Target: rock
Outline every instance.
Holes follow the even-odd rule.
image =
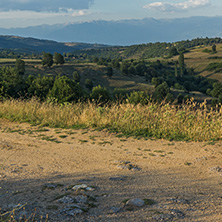
[[[177,203],[188,204],[189,203],[188,200],[183,199],[171,198],[169,200],[174,202]]]
[[[173,216],[169,214],[161,214],[157,215],[152,217],[152,218],[157,221],[171,221],[173,218]]]
[[[185,218],[185,214],[181,211],[176,209],[171,209],[170,212],[172,216],[173,214],[173,216],[178,218],[183,219]]]
[[[65,196],[61,198],[58,200],[58,202],[63,203],[73,203],[74,202],[73,198],[72,198],[68,196]]]
[[[66,214],[66,215],[70,216],[74,216],[78,214],[82,214],[84,212],[80,209],[78,208],[74,208],[76,209],[69,210],[65,212]]]
[[[94,191],[95,189],[91,187],[88,187],[84,190],[89,191]]]
[[[87,197],[82,195],[79,195],[75,197],[75,201],[78,203],[87,203],[88,202],[88,198]]]
[[[117,162],[121,165],[117,165],[117,168],[121,169],[136,170],[140,170],[142,169],[137,166],[130,163],[132,162],[128,161],[119,161]]]
[[[121,208],[117,207],[114,207],[114,206],[110,208],[110,213],[116,213],[120,212]]]
[[[222,168],[218,167],[214,167],[210,168],[211,171],[216,172],[221,172],[222,170]]]
[[[44,188],[50,189],[54,189],[57,188],[57,185],[52,183],[48,183],[50,184],[46,184],[45,183]]]
[[[145,204],[144,200],[137,198],[133,198],[135,199],[131,199],[126,202],[126,205],[129,206],[141,207],[145,205]]]
[[[72,190],[73,188],[73,190],[86,189],[88,186],[85,184],[82,184],[78,185],[73,186]]]

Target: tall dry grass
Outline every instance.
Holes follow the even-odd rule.
[[[199,105],[195,102],[191,102],[178,108],[178,107],[167,104],[161,104],[149,103],[147,106],[126,104],[113,104],[101,107],[93,103],[82,103],[62,105],[54,104],[42,103],[34,99],[29,101],[9,100],[0,103],[0,118],[5,118],[13,121],[28,122],[32,124],[53,127],[69,128],[76,127],[86,127],[105,128],[109,130],[122,133],[126,135],[130,135],[146,137],[164,138],[171,140],[183,140],[202,141],[217,140],[222,139],[222,107],[215,110],[207,108],[205,103]]]

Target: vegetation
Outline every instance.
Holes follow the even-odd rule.
[[[217,140],[222,138],[221,124],[222,120],[222,109],[209,110],[205,103],[199,104],[192,102],[182,105],[178,110],[178,107],[167,104],[161,104],[149,102],[144,106],[140,104],[135,105],[131,104],[118,104],[114,103],[101,107],[94,103],[80,103],[63,105],[48,103],[47,102],[41,103],[37,100],[33,99],[28,101],[12,100],[7,100],[1,103],[0,104],[0,118],[6,118],[13,121],[28,122],[32,124],[37,124],[44,126],[68,128],[77,127],[86,127],[105,128],[114,132],[130,136],[137,136],[161,138],[172,140],[185,140],[202,141]]]
[[[205,140],[200,135],[193,131],[188,133],[188,129],[182,128],[186,130],[184,134],[178,129],[179,125],[173,125],[176,129],[166,128],[172,132],[163,131],[165,124],[171,124],[160,112],[165,112],[163,107],[176,116],[183,111],[195,116],[195,112],[207,115],[210,121],[213,114],[217,115],[218,121],[222,121],[219,112],[222,101],[222,83],[210,77],[222,73],[222,53],[221,46],[217,44],[221,39],[199,39],[190,41],[184,41],[173,44],[159,43],[136,46],[134,56],[129,59],[122,58],[130,47],[114,47],[98,49],[111,55],[113,49],[116,55],[121,51],[121,56],[113,56],[108,58],[92,54],[97,50],[92,50],[89,55],[88,50],[76,52],[76,54],[68,53],[63,54],[57,53],[53,54],[43,53],[38,60],[31,60],[23,58],[23,54],[18,58],[11,60],[2,60],[2,65],[0,69],[0,100],[3,106],[16,103],[14,99],[18,99],[18,105],[25,103],[35,104],[39,107],[48,107],[52,110],[53,105],[55,110],[72,106],[74,110],[78,108],[80,117],[73,116],[74,120],[81,119],[82,112],[88,112],[91,106],[92,112],[99,112],[98,117],[103,118],[104,124],[94,123],[90,124],[86,121],[78,120],[62,127],[82,126],[104,128],[121,132],[128,135],[138,135],[172,139]],[[151,46],[157,51],[166,50],[163,58],[156,58],[152,60],[143,58],[135,58],[139,49],[141,53]],[[1,117],[15,119],[53,126],[51,122],[38,116],[36,120],[28,118],[30,114],[22,114],[22,118],[9,114],[9,118],[4,112]],[[108,110],[112,113],[112,109],[116,109],[117,119],[112,121],[121,121],[113,125],[101,115]],[[209,98],[203,112],[202,105],[195,105],[194,109],[190,109],[197,100],[204,101],[205,98]],[[181,118],[191,127],[193,123],[188,122],[192,120],[196,121],[196,117],[193,119],[185,115]],[[158,116],[145,112],[150,107],[155,107]],[[194,45],[203,44],[210,44],[206,47],[190,48]],[[220,139],[220,133],[215,136],[206,137],[206,139]],[[134,124],[130,126],[122,122],[129,119]],[[194,103],[190,103],[192,97],[199,93]],[[146,114],[154,121],[148,122]],[[208,57],[209,55],[217,52],[217,56]],[[198,122],[201,132],[203,126]],[[209,53],[203,52],[203,50],[209,50]],[[143,120],[148,126],[143,126]],[[205,124],[212,124],[206,120]],[[136,125],[141,124],[142,129]],[[55,124],[61,126],[60,122]],[[42,65],[50,68],[46,69]],[[128,111],[126,107],[131,107]],[[138,118],[138,123],[134,120]],[[125,110],[123,115],[123,106]],[[136,109],[137,113],[132,111]],[[179,118],[174,120],[178,122]],[[215,125],[218,127],[219,122]],[[160,121],[168,121],[163,123]]]

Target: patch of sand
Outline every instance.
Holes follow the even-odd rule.
[[[213,143],[201,142],[171,142],[164,140],[149,140],[119,137],[103,131],[97,131],[90,129],[80,130],[40,128],[24,124],[13,123],[0,119],[0,206],[2,213],[9,210],[18,204],[26,204],[26,212],[32,211],[36,208],[36,215],[49,215],[49,221],[157,221],[158,215],[173,215],[172,221],[222,221],[222,183],[221,179],[222,171],[220,172],[222,152],[222,142]],[[83,182],[90,186],[95,187],[93,194],[96,199],[95,206],[90,208],[88,212],[72,217],[64,216],[61,212],[64,206],[55,201],[58,196],[62,196],[70,192],[69,187]],[[125,209],[123,201],[131,198],[152,199],[156,204],[134,209]],[[142,170],[121,169],[122,161],[129,161],[131,165]],[[55,189],[44,189],[45,183],[61,184]],[[119,213],[109,213],[112,206],[122,208]],[[172,209],[181,211],[185,217],[172,213]]]

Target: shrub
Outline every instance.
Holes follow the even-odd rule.
[[[101,103],[101,104],[105,103],[109,101],[110,97],[109,93],[106,88],[99,85],[95,87],[93,87],[92,92],[90,96],[96,103]]]

